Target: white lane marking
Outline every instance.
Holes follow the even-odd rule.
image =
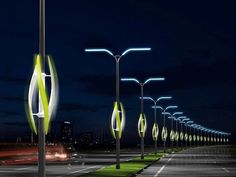
[[[26,170],[31,168],[33,167],[27,167],[23,168],[19,168],[15,170],[20,170],[18,171],[22,170]]]
[[[157,177],[163,170],[166,166],[168,162],[172,160],[172,159],[175,155],[174,153],[171,157],[171,158],[168,159],[166,164],[161,167],[154,176],[155,177]]]
[[[165,165],[163,165],[157,172],[154,177],[156,177],[162,172],[165,167]]]
[[[99,167],[99,165],[97,165],[95,166],[89,167],[84,169],[78,170],[65,175],[62,176],[66,176],[77,173],[88,170],[94,168]],[[59,177],[63,177],[61,176],[56,176]]]
[[[221,168],[227,173],[230,173],[228,172],[230,171],[225,168]]]

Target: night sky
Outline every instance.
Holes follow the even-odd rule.
[[[109,123],[115,99],[115,63],[112,57],[104,53],[97,54],[84,52],[84,48],[106,48],[118,54],[131,47],[152,47],[152,52],[143,52],[129,53],[120,61],[120,77],[135,77],[142,81],[150,77],[165,77],[167,81],[151,83],[145,87],[144,95],[155,97],[169,95],[174,99],[170,101],[160,102],[164,106],[170,104],[179,106],[178,111],[183,111],[185,115],[201,125],[214,129],[230,132],[234,135],[236,131],[235,127],[236,101],[236,19],[235,4],[231,1],[171,1],[149,0],[121,0],[117,1],[101,0],[97,1],[93,0],[46,0],[46,52],[53,56],[58,72],[60,91],[59,104],[56,118],[52,124],[57,124],[62,121],[72,121],[75,135],[87,131],[99,132],[108,131]],[[24,107],[25,97],[28,81],[31,76],[33,67],[33,55],[38,52],[38,1],[20,0],[1,1],[0,11],[0,142],[11,138],[28,135],[30,131],[27,121]],[[127,122],[123,140],[125,142],[129,139],[138,140],[137,125],[140,109],[140,88],[135,83],[121,83],[121,100],[126,108]],[[149,124],[148,135],[149,139],[153,120],[153,112],[151,108],[152,102],[145,102],[145,110]],[[158,111],[158,121],[161,126],[162,118]]]

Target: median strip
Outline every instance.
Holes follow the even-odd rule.
[[[166,153],[162,152],[161,151],[156,154],[147,154],[144,159],[140,159],[140,157],[135,157],[131,159],[128,161],[122,162],[120,165],[120,169],[116,169],[116,165],[111,165],[97,170],[93,172],[82,175],[79,177],[132,177],[139,173],[141,173],[143,170],[144,169],[148,167],[157,161],[162,157],[172,151],[168,150],[167,151]]]

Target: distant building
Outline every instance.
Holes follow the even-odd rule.
[[[61,139],[63,143],[68,144],[72,144],[73,139],[72,126],[71,122],[66,121],[62,123],[61,130]]]

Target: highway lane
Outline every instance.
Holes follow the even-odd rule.
[[[112,152],[108,152],[104,153],[100,152],[95,152],[97,153],[80,153],[78,157],[68,162],[59,163],[55,164],[48,164],[46,167],[46,171],[47,177],[72,177],[79,176],[79,175],[91,172],[108,165],[116,163],[115,162],[115,154]],[[18,165],[16,166],[0,166],[0,177],[37,177],[37,165]],[[133,157],[139,155],[139,151],[135,151],[129,150],[121,153],[121,161],[125,161],[128,160]],[[149,152],[148,150],[147,153]]]
[[[196,177],[221,177],[225,176],[236,177],[236,147],[228,146],[212,146],[208,147],[204,147],[191,148],[175,154],[170,154],[162,158],[162,159],[146,169],[140,174],[136,176],[139,177]]]

